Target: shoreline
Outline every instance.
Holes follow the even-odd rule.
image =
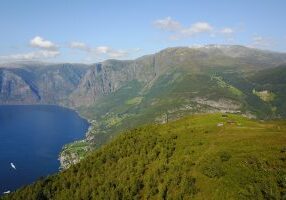
[[[62,145],[61,149],[58,153],[58,157],[57,160],[59,160],[60,164],[58,171],[56,173],[60,172],[61,170],[66,169],[62,166],[61,159],[61,155],[63,151],[65,146],[69,144],[75,143],[78,141],[84,141],[87,137],[87,135],[91,128],[91,124],[92,120],[87,118],[80,114],[80,113],[77,109],[73,107],[69,107],[64,105],[58,104],[0,104],[0,106],[50,106],[59,107],[65,109],[66,109],[75,113],[76,113],[76,115],[83,120],[88,124],[88,128],[87,129],[84,133],[83,137],[82,138],[78,140],[74,140],[70,142],[63,145]]]
[[[29,110],[34,110],[37,112],[50,112],[56,116],[58,112],[67,115],[71,116],[75,121],[68,121],[63,125],[67,127],[70,125],[76,124],[80,124],[82,128],[78,129],[65,129],[63,128],[61,132],[57,132],[65,137],[69,137],[69,135],[78,135],[78,137],[71,137],[65,141],[64,141],[56,147],[58,151],[54,151],[54,155],[51,160],[55,164],[47,166],[49,168],[53,168],[52,172],[43,176],[47,176],[53,174],[58,174],[61,170],[61,162],[59,162],[59,158],[63,150],[64,146],[79,141],[86,139],[86,136],[92,126],[91,125],[90,120],[81,115],[77,109],[61,105],[51,104],[0,104],[1,109],[8,111],[11,110],[20,110],[25,113],[29,113]],[[30,134],[31,138],[27,140],[28,144],[32,144],[33,137],[37,136],[39,130],[37,130],[32,134]],[[37,173],[34,173],[35,177],[34,181],[38,180],[39,176],[40,177],[44,175],[37,176]],[[19,187],[14,190],[17,190],[21,187]],[[65,118],[61,120],[66,121]],[[21,132],[21,129],[18,130]],[[17,111],[15,114],[17,115]],[[0,196],[2,196],[2,192],[1,194]]]

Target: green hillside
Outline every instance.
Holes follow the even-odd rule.
[[[286,65],[282,65],[270,70],[265,70],[258,72],[248,78],[255,84],[255,89],[262,91],[267,91],[271,96],[271,101],[267,103],[272,107],[274,111],[277,116],[285,118],[286,114]]]
[[[82,106],[78,109],[82,115],[92,120],[92,127],[88,134],[90,138],[87,143],[85,141],[80,149],[77,144],[68,145],[65,149],[64,155],[79,155],[82,159],[86,154],[83,149],[93,149],[100,146],[105,143],[121,131],[148,123],[162,123],[175,120],[187,115],[201,113],[225,112],[245,114],[250,117],[256,117],[262,119],[266,119],[286,117],[286,97],[285,84],[272,84],[268,83],[273,77],[273,72],[278,71],[277,74],[281,74],[280,67],[269,70],[264,70],[253,73],[248,72],[244,73],[229,69],[228,71],[219,67],[204,68],[199,71],[193,72],[192,69],[173,69],[166,72],[146,85],[136,80],[130,81],[118,90],[108,95],[100,97],[94,105],[90,106]],[[262,83],[257,77],[263,77],[261,80],[267,81]],[[269,98],[269,101],[264,100]]]
[[[91,122],[91,126],[86,138],[80,141],[65,145],[60,156],[61,166],[65,168],[85,157],[90,151],[97,148],[106,143],[116,135],[125,130],[150,123],[161,124],[179,119],[188,115],[202,113],[235,113],[254,118],[266,120],[286,118],[286,70],[285,66],[286,60],[286,54],[250,48],[238,45],[207,45],[200,47],[176,47],[168,48],[153,54],[144,56],[133,60],[108,60],[90,65],[72,64],[54,64],[24,63],[13,67],[5,66],[0,69],[0,104],[57,104],[72,107]],[[14,87],[8,87],[10,83],[14,83]]]
[[[162,125],[149,125],[134,129],[118,136],[110,142],[92,153],[79,163],[60,173],[40,180],[33,184],[22,188],[11,194],[1,198],[10,200],[17,199],[138,199],[286,199],[286,121],[280,121],[264,122],[251,120],[237,115],[205,114],[203,115],[195,115]],[[135,100],[131,103],[136,103],[140,100]]]
[[[99,98],[95,104],[87,107],[83,106],[79,108],[80,113],[89,119],[93,119],[92,127],[89,135],[94,138],[92,144],[86,143],[87,146],[91,146],[91,148],[98,147],[105,143],[115,135],[124,130],[134,128],[139,125],[150,123],[163,123],[175,120],[187,115],[199,113],[218,112],[222,110],[233,112],[240,112],[239,106],[244,113],[246,106],[245,95],[240,90],[225,82],[222,77],[207,73],[193,73],[180,70],[173,70],[161,76],[149,85],[145,85],[135,80],[130,82],[115,92],[103,97]],[[227,109],[207,104],[208,99],[214,103],[219,100],[230,102]],[[79,154],[77,146],[75,148],[71,145],[66,148],[67,152]]]

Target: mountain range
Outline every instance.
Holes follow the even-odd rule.
[[[84,105],[93,105],[99,97],[105,96],[118,90],[123,86],[133,81],[139,82],[142,86],[151,88],[158,79],[177,71],[182,71],[194,74],[207,74],[223,72],[233,73],[250,72],[266,69],[271,69],[286,62],[286,54],[259,50],[242,46],[228,45],[208,45],[200,47],[188,47],[168,48],[152,55],[144,56],[134,60],[123,61],[119,60],[109,60],[94,64],[87,65],[83,64],[54,64],[31,62],[8,63],[0,65],[0,104],[58,104],[76,107]]]
[[[165,49],[157,53],[132,60],[108,60],[93,64],[56,64],[33,62],[4,63],[0,65],[0,104],[50,104],[64,106],[74,109],[82,116],[89,120],[90,126],[85,138],[64,146],[60,155],[60,160],[63,172],[41,180],[30,186],[27,186],[4,198],[21,199],[28,197],[32,199],[64,199],[73,194],[78,199],[100,199],[106,197],[108,192],[114,199],[164,199],[168,198],[179,199],[191,198],[206,199],[211,196],[215,199],[247,199],[251,198],[270,199],[285,198],[285,146],[285,122],[276,120],[286,118],[286,53],[281,53],[256,49],[237,45],[207,45],[198,47],[174,47]],[[193,117],[183,118],[189,115]]]
[[[286,117],[286,54],[262,50],[236,45],[207,45],[199,47],[178,47],[168,48],[154,54],[144,56],[134,60],[108,60],[93,64],[54,64],[31,62],[10,63],[2,64],[0,68],[0,104],[51,104],[60,105],[76,109],[79,113],[90,121],[91,125],[85,139],[65,146],[60,157],[62,167],[65,168],[85,157],[89,151],[104,144],[119,132],[130,128],[149,123],[164,123],[175,120],[190,114],[222,112],[227,113],[238,113],[251,118],[270,119]]]

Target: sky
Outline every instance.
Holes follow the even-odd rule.
[[[108,59],[132,59],[159,51],[165,48],[177,46],[197,46],[211,44],[237,44],[257,48],[282,52],[286,52],[286,28],[285,24],[286,14],[285,10],[286,6],[286,0],[238,0],[234,1],[224,0],[114,0],[0,0],[0,62],[24,61],[67,62],[93,63]]]

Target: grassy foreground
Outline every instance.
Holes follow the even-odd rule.
[[[2,197],[2,199],[96,199],[286,199],[286,121],[263,122],[251,120],[238,115],[205,114],[191,116],[177,121],[162,125],[150,125],[127,131],[92,153],[78,164],[58,174],[42,179],[31,185],[24,187],[9,195]]]

